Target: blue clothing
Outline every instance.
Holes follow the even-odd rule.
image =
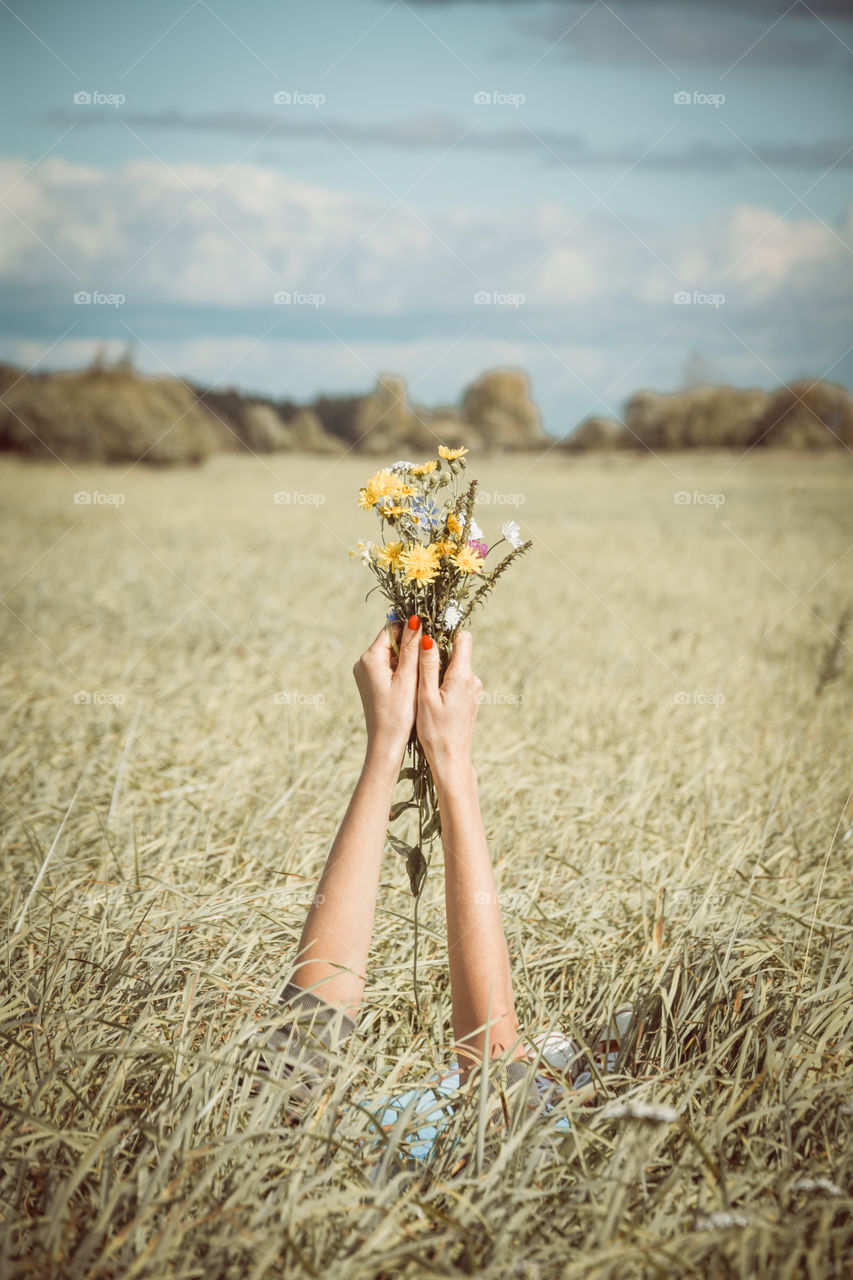
[[[401,1144],[410,1156],[419,1161],[427,1160],[439,1135],[449,1124],[452,1118],[450,1099],[460,1091],[459,1074],[457,1069],[443,1074],[435,1073],[422,1085],[413,1087],[397,1095],[379,1098],[373,1106],[377,1121],[386,1132],[392,1131],[407,1107],[414,1103],[405,1139]],[[528,1083],[531,1109],[538,1102],[542,1113],[548,1115],[563,1096],[564,1090],[559,1084],[544,1076],[536,1074]],[[553,1120],[552,1131],[566,1133],[572,1125],[566,1115],[558,1115]],[[572,1085],[572,1090],[579,1090],[592,1081],[591,1071],[581,1072]],[[614,1071],[617,1054],[612,1052],[607,1055],[606,1072]],[[525,1064],[525,1073],[532,1074],[532,1065]]]
[[[306,1104],[329,1068],[327,1053],[338,1051],[356,1028],[350,1017],[312,993],[289,982],[279,998],[289,1007],[289,1020],[269,1038],[268,1045],[283,1053],[285,1068],[294,1075],[294,1100]],[[458,1067],[432,1074],[428,1079],[397,1094],[359,1098],[359,1103],[373,1115],[380,1128],[390,1136],[405,1115],[403,1131],[396,1136],[400,1154],[416,1164],[428,1160],[438,1138],[454,1118],[454,1102],[458,1105],[468,1098],[467,1091],[461,1091]],[[563,1087],[547,1076],[534,1073],[533,1063],[518,1058],[496,1072],[502,1079],[507,1099],[517,1098],[522,1090],[528,1111],[548,1115],[563,1096]],[[566,1115],[557,1115],[553,1122],[553,1131],[565,1133],[571,1127]],[[592,1081],[588,1069],[571,1084],[575,1091]],[[499,1125],[504,1113],[497,1104],[489,1121]],[[613,1072],[617,1055],[613,1051],[608,1056],[605,1070]],[[490,1094],[495,1092],[494,1082],[489,1083]]]

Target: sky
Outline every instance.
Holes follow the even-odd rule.
[[[80,368],[100,346],[116,356],[131,344],[138,369],[290,400],[367,391],[385,370],[405,377],[416,405],[452,405],[483,370],[508,366],[526,370],[547,431],[562,437],[588,416],[620,416],[637,389],[673,390],[694,379],[770,388],[804,377],[826,377],[853,389],[853,136],[853,7],[848,0],[656,0],[146,0],[0,0],[0,358],[33,369]]]

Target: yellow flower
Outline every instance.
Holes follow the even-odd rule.
[[[473,548],[466,544],[452,558],[452,562],[463,572],[467,574],[479,574],[482,570],[484,559]]]
[[[432,473],[438,465],[437,460],[432,459],[411,469],[411,474],[416,475],[426,475]]]
[[[394,518],[399,516],[404,513],[404,508],[396,504],[388,498],[379,499],[378,507],[381,514],[384,518]]]
[[[382,567],[397,568],[400,562],[400,558],[403,550],[403,546],[402,542],[390,542],[377,549],[377,561]]]
[[[372,508],[377,498],[371,496],[367,489],[363,488],[359,491],[358,499],[359,505],[363,510],[368,510]]]
[[[388,469],[381,469],[367,483],[363,491],[372,506],[380,498],[389,496],[393,497],[415,492],[411,487],[405,484],[400,477],[393,474]]]
[[[435,544],[439,553],[443,556],[451,556],[457,549],[457,544],[453,541],[448,539],[444,539]]]
[[[436,576],[439,570],[439,555],[435,543],[425,547],[421,544],[416,544],[411,546],[400,555],[400,563],[406,572],[406,581],[415,581],[421,583],[431,582]]]
[[[438,452],[442,458],[449,460],[455,460],[467,454],[468,449],[464,447],[460,447],[455,449],[450,449],[445,446],[438,446]]]
[[[457,516],[453,511],[447,516],[447,528],[450,533],[458,537],[462,531],[462,524]]]
[[[418,492],[415,487],[408,484],[402,484],[399,489],[397,496],[409,497],[414,495]]]

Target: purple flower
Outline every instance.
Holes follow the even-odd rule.
[[[467,544],[483,558],[485,558],[488,552],[488,544],[484,541],[473,539],[468,539]]]

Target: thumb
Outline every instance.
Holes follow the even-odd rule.
[[[434,699],[438,696],[439,684],[440,657],[438,647],[431,636],[424,634],[421,639],[419,650],[419,685],[427,697]]]

